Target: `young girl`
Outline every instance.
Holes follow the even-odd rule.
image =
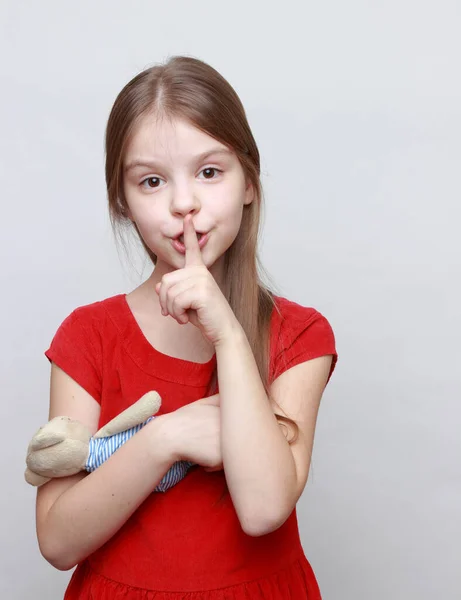
[[[110,214],[114,225],[133,225],[155,268],[149,278],[131,293],[119,295],[75,309],[61,324],[46,355],[51,362],[50,418],[67,414],[95,431],[151,389],[158,391],[163,401],[159,414],[94,472],[50,481],[39,489],[37,500],[37,534],[42,555],[55,567],[64,571],[76,566],[65,599],[196,600],[319,599],[321,594],[300,542],[295,507],[307,481],[317,414],[322,393],[337,361],[332,327],[320,313],[278,296],[262,284],[258,274],[257,239],[262,198],[259,153],[240,100],[228,82],[209,65],[190,57],[175,57],[138,75],[122,89],[111,111],[106,132],[106,177]],[[164,494],[152,490],[178,459],[195,463],[184,479]]]

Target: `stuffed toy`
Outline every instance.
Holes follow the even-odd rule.
[[[101,465],[119,448],[152,419],[161,407],[161,398],[157,392],[150,391],[104,426],[93,436],[84,424],[65,416],[58,416],[52,419],[37,431],[29,444],[27,452],[25,478],[27,482],[33,486],[40,486],[53,478],[69,476],[84,470],[91,472]],[[185,477],[193,463],[185,461],[175,462],[154,490],[160,492],[165,492]]]

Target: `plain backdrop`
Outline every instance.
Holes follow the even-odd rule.
[[[35,490],[23,482],[25,451],[32,433],[47,420],[49,365],[43,354],[61,321],[76,307],[134,288],[151,271],[134,246],[129,259],[115,247],[106,210],[103,139],[106,120],[117,92],[138,72],[177,53],[204,59],[224,75],[241,97],[261,153],[266,206],[261,252],[264,264],[282,294],[327,315],[335,331],[340,361],[324,397],[319,416],[312,473],[298,507],[303,546],[318,578],[325,600],[455,600],[461,598],[460,352],[461,98],[461,5],[457,0],[417,1],[235,2],[229,3],[131,1],[68,2],[3,0],[0,5],[1,107],[0,113],[1,239],[1,374],[3,421],[6,426],[1,436],[0,597],[10,600],[61,598],[71,573],[55,571],[39,554],[34,529]]]

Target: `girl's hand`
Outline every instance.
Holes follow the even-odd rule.
[[[199,328],[204,336],[215,346],[225,339],[233,329],[241,327],[221,290],[203,261],[191,215],[187,215],[184,220],[184,239],[186,250],[184,268],[165,274],[155,288],[158,294],[163,316],[172,316],[180,324],[186,324],[190,321],[195,326]]]
[[[162,420],[163,426],[163,439],[169,450],[171,457],[174,462],[182,460],[187,461],[200,465],[208,471],[222,470],[221,437],[219,397],[216,395],[211,397],[201,399],[186,405],[172,412],[162,415],[155,420]]]

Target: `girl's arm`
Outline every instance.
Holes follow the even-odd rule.
[[[160,481],[174,462],[172,449],[167,441],[162,415],[150,422],[100,467],[89,475],[85,473],[53,480],[38,489],[36,509],[37,534],[41,553],[52,565],[61,570],[69,570],[102,545],[116,533]],[[93,435],[97,431],[100,409],[99,404],[80,386],[53,363],[51,377],[50,419],[58,415],[65,414],[86,424]]]
[[[228,487],[242,527],[247,534],[257,536],[273,531],[282,525],[291,513],[305,486],[309,470],[316,420],[321,397],[328,378],[332,357],[325,356],[302,363],[286,371],[275,380],[271,388],[271,395],[287,416],[295,420],[300,428],[297,441],[289,445],[275,417],[273,408],[267,398],[251,348],[243,329],[236,327],[216,347],[221,415],[222,454]]]

